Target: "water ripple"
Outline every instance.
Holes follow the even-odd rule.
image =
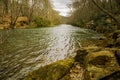
[[[92,38],[97,38],[101,36],[101,35],[96,33],[96,32],[90,30],[74,27],[70,25],[60,25],[52,28],[48,28],[30,29],[22,29],[12,30],[3,31],[5,30],[0,30],[0,80],[18,80],[24,76],[25,76],[25,74],[40,67],[55,61],[67,58],[71,56],[74,51],[82,46],[81,42],[88,39],[88,40]]]

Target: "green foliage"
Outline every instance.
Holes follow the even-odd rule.
[[[31,0],[33,1],[29,0],[20,0],[20,3],[19,0],[0,0],[0,25],[1,23],[5,24],[6,21],[11,26],[12,24],[13,28],[19,28],[25,24],[19,25],[19,26],[14,23],[17,23],[18,20],[16,20],[20,17],[27,17],[28,21],[28,24],[27,25],[31,26],[28,28],[40,27],[53,26],[60,23],[60,17],[58,12],[53,9],[52,5],[50,0]],[[30,4],[28,3],[31,2]]]
[[[98,26],[104,26],[105,24],[106,16],[104,15],[100,15],[96,16],[93,18],[95,22],[95,25]]]
[[[76,20],[76,25],[81,26],[81,28],[84,24],[85,23],[81,20],[77,21]]]
[[[49,20],[45,20],[45,19],[39,17],[35,17],[34,20],[33,20],[36,25],[36,27],[46,27],[50,26],[51,22]]]
[[[84,25],[84,24],[83,20],[79,20],[77,21],[69,23],[75,26],[83,27]]]

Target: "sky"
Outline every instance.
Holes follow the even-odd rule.
[[[69,7],[68,9],[68,4],[71,3],[71,0],[51,0],[51,1],[53,4],[53,8],[57,11],[58,11],[60,15],[64,16],[68,16],[70,11]]]

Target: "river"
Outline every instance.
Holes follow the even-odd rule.
[[[39,68],[41,66],[43,66],[52,62],[63,59],[68,58],[74,54],[75,50],[81,47],[82,46],[82,42],[87,41],[91,39],[99,38],[101,35],[91,30],[85,29],[80,28],[69,25],[63,24],[55,27],[45,28],[26,29],[5,30],[0,30],[0,80],[21,80],[23,76],[29,72]]]

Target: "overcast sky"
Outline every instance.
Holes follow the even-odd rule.
[[[68,16],[68,14],[70,10],[67,5],[72,2],[70,1],[72,0],[51,0],[53,4],[54,9],[59,12],[60,12],[60,15],[64,16]]]

